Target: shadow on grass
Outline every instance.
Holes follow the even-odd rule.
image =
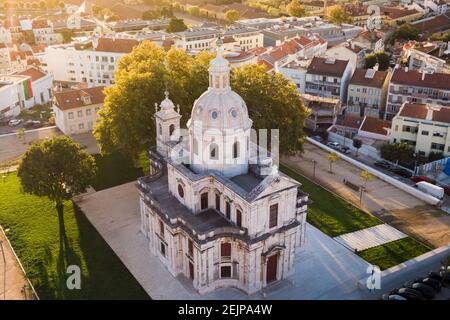
[[[79,230],[79,242],[80,248],[83,253],[85,264],[83,272],[86,276],[83,278],[81,294],[80,298],[87,299],[127,299],[146,300],[150,299],[145,291],[97,231],[88,220],[78,206],[74,203],[74,214]]]

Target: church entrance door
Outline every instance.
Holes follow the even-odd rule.
[[[266,280],[267,283],[269,283],[277,280],[277,271],[278,257],[278,253],[269,257],[267,261]]]

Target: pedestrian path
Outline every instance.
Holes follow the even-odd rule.
[[[350,249],[354,251],[355,250],[361,251],[367,249],[397,240],[407,237],[407,235],[389,225],[385,224],[381,224],[376,226],[345,234],[334,238],[338,242]]]

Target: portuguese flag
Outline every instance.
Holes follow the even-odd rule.
[[[27,79],[22,82],[23,88],[24,90],[25,100],[27,100],[33,97],[32,87],[31,83],[31,79]]]

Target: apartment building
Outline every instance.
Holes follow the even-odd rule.
[[[305,94],[302,95],[303,102],[305,106],[308,110],[309,114],[304,123],[304,127],[314,132],[324,132],[331,126],[335,123],[337,118],[341,113],[342,109],[341,104],[338,99],[328,98],[324,98]]]
[[[112,37],[100,37],[65,45],[48,46],[45,50],[44,60],[46,69],[51,73],[56,81],[79,82],[87,83],[89,87],[108,85],[114,84],[114,72],[116,71],[118,60],[124,55],[131,52],[133,48],[139,44],[139,41],[132,39],[124,39]]]
[[[53,79],[52,75],[48,74],[37,68],[32,66],[27,69],[23,71],[14,73],[13,75],[20,76],[28,77],[31,81],[32,97],[24,102],[25,108],[30,108],[38,104],[42,105],[51,102],[52,97]]]
[[[397,114],[404,102],[423,104],[435,104],[450,107],[450,74],[434,72],[432,69],[428,70],[410,70],[407,68],[396,67],[393,72],[388,89],[388,96],[384,115],[385,119],[390,120]]]
[[[346,103],[348,84],[353,72],[351,65],[348,60],[342,60],[319,57],[314,57],[308,67],[306,72],[305,93],[322,97],[338,99],[342,103]]]
[[[263,47],[263,41],[264,37],[262,33],[258,29],[252,28],[242,28],[229,28],[222,33],[223,38],[230,37],[236,41],[239,46],[241,51],[247,51],[254,48]]]
[[[69,135],[90,132],[93,128],[96,120],[98,116],[98,112],[103,105],[104,99],[103,86],[102,86],[83,89],[64,91],[55,93],[54,98],[53,109],[55,116],[55,124],[64,134]]]
[[[408,63],[409,70],[420,70],[424,69],[431,68],[436,72],[443,73],[450,73],[450,65],[447,64],[446,60],[439,57],[443,52],[445,48],[435,43],[425,42],[419,43],[415,43],[410,46],[409,50],[405,50],[406,45],[404,47],[404,55],[409,58],[409,65]]]
[[[450,156],[450,108],[431,104],[413,103],[404,102],[401,107],[398,114],[392,120],[392,124],[390,138],[390,142],[406,142],[413,146],[418,154],[422,156],[428,156],[430,152],[442,153],[446,156]]]
[[[379,117],[383,110],[386,100],[389,81],[390,77],[388,71],[379,71],[377,66],[372,69],[356,69],[353,74],[349,82],[347,104],[346,112],[356,114],[362,116]]]
[[[41,44],[50,45],[60,43],[62,42],[62,36],[54,32],[52,25],[46,20],[33,20],[32,23],[32,29],[35,39],[36,44]]]

